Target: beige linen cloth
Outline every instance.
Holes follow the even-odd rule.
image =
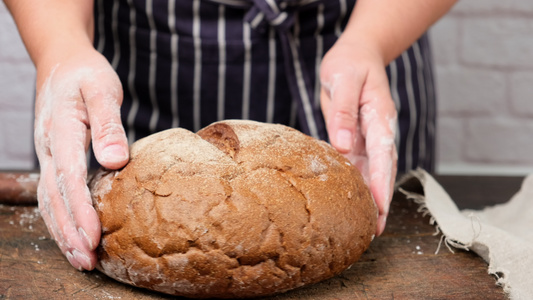
[[[443,235],[442,241],[450,250],[454,247],[473,251],[479,255],[489,264],[488,272],[498,277],[498,284],[502,285],[510,299],[533,299],[533,174],[525,178],[519,191],[508,202],[478,211],[470,210],[464,210],[460,211],[450,197],[434,178],[424,171],[419,169],[408,174],[398,182],[397,188],[402,192],[420,204],[420,210],[430,214],[432,222]],[[440,243],[437,248],[442,248]]]

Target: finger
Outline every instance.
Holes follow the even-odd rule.
[[[51,162],[51,157],[40,155],[39,159],[41,167],[41,173],[38,190],[39,209],[42,217],[52,237],[62,252],[67,258],[71,265],[80,271],[84,269],[90,270],[93,269],[96,262],[96,257],[91,258],[83,254],[87,250],[83,241],[77,237],[77,233],[63,201],[62,197],[58,190],[55,178],[55,171]]]
[[[363,83],[363,78],[354,72],[346,73],[333,74],[322,83],[330,99],[330,102],[327,108],[326,120],[329,137],[332,145],[341,153],[348,153],[354,148],[354,144],[357,133],[357,129],[359,109],[359,99],[361,92],[361,87]]]
[[[81,239],[71,216],[57,185],[55,164],[52,158],[52,148],[61,149],[62,146],[53,145],[53,140],[59,137],[69,139],[69,137],[61,134],[57,135],[54,130],[57,125],[54,121],[58,119],[62,120],[66,116],[60,113],[59,118],[50,118],[52,112],[60,112],[66,107],[58,107],[54,104],[58,98],[53,96],[49,82],[45,86],[43,93],[36,103],[35,141],[37,156],[38,156],[41,169],[41,173],[38,191],[39,208],[44,221],[47,226],[50,233],[56,242],[62,252],[73,266],[79,270],[86,269],[90,270],[94,268],[96,261],[96,257],[86,245],[87,243]],[[69,149],[68,145],[65,149]]]
[[[99,72],[95,76],[99,79],[90,78],[82,83],[82,88],[83,98],[86,104],[89,118],[94,151],[96,158],[101,165],[107,168],[116,169],[123,167],[129,160],[128,144],[127,140],[120,116],[120,106],[122,102],[122,88],[119,80],[113,70],[110,68]]]
[[[50,149],[53,160],[54,174],[50,175],[55,179],[57,191],[62,199],[62,204],[58,203],[51,207],[54,215],[65,219],[59,230],[63,235],[65,240],[83,241],[85,246],[83,249],[78,247],[74,250],[81,251],[80,255],[84,255],[90,259],[91,265],[85,264],[83,268],[94,267],[93,261],[95,257],[94,250],[98,245],[100,237],[100,223],[97,214],[92,205],[91,196],[86,183],[87,171],[85,147],[87,127],[87,116],[84,104],[80,101],[64,101],[61,109],[56,109],[56,115],[52,122]],[[46,186],[50,188],[52,183]]]
[[[360,172],[364,180],[365,184],[370,185],[369,166],[369,162],[365,146],[366,144],[365,139],[358,127],[356,133],[354,146],[351,151],[347,153],[342,153]]]
[[[39,186],[39,208],[44,221],[53,238],[62,252],[66,257],[71,265],[80,271],[84,269],[93,270],[97,260],[95,255],[87,255],[88,251],[84,242],[79,237],[72,220],[64,204],[62,197],[57,188],[55,177],[55,172],[52,168],[48,168],[41,173],[41,182]]]
[[[361,108],[361,125],[366,139],[366,151],[368,155],[369,165],[370,188],[379,210],[379,215],[377,233],[381,234],[385,227],[386,219],[388,215],[392,192],[396,171],[397,154],[394,140],[395,136],[396,120],[396,114],[393,102],[387,98],[384,100],[371,102]]]
[[[344,153],[341,152],[361,173],[366,184],[369,185],[370,181],[368,170],[368,158],[366,152],[365,139],[360,130],[359,125],[355,128],[353,148],[349,151]],[[331,87],[323,87],[321,91],[321,108],[325,116],[327,116],[331,105]]]

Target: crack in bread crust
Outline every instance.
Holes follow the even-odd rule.
[[[339,154],[328,145],[287,127],[248,121],[224,121],[208,126],[197,134],[181,129],[166,130],[132,144],[130,164],[111,176],[103,173],[90,183],[94,203],[102,223],[102,242],[98,251],[101,271],[122,282],[174,295],[198,298],[235,298],[270,295],[330,278],[352,265],[369,245],[376,226],[376,207],[359,173]]]

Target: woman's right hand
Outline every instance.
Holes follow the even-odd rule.
[[[50,233],[63,253],[74,267],[80,270],[93,270],[97,261],[95,250],[99,243],[101,231],[99,218],[92,204],[91,196],[87,186],[87,150],[91,140],[95,156],[102,166],[111,169],[116,169],[125,165],[129,159],[127,139],[120,118],[120,106],[122,102],[122,87],[117,75],[106,59],[92,47],[87,47],[74,51],[65,51],[63,56],[49,57],[48,64],[44,63],[37,65],[37,91],[35,115],[35,145],[41,169],[41,177],[38,189],[39,209]]]
[[[93,207],[87,184],[86,152],[92,138],[93,152],[102,166],[112,169],[120,168],[128,162],[129,156],[127,141],[120,117],[120,107],[122,100],[122,87],[117,75],[105,58],[93,48],[95,23],[94,16],[94,1],[74,1],[52,0],[43,1],[21,0],[3,0],[17,25],[20,34],[28,52],[37,69],[37,93],[35,109],[35,145],[41,169],[41,176],[38,189],[39,208],[50,233],[71,264],[78,269],[93,269],[97,261],[95,251],[100,239],[100,222]]]

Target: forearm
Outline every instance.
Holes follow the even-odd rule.
[[[385,65],[389,63],[402,53],[413,43],[434,23],[441,17],[455,4],[456,0],[407,0],[403,1],[393,0],[358,0],[345,31],[342,36],[341,40],[350,43],[360,44],[364,43],[366,47],[373,47],[375,51],[378,51],[383,59]]]
[[[4,2],[10,11],[17,25],[20,34],[30,56],[37,69],[49,70],[64,57],[82,47],[92,47],[93,31],[93,1],[80,0],[64,1],[5,0]],[[38,76],[37,83],[39,87],[43,79]]]

